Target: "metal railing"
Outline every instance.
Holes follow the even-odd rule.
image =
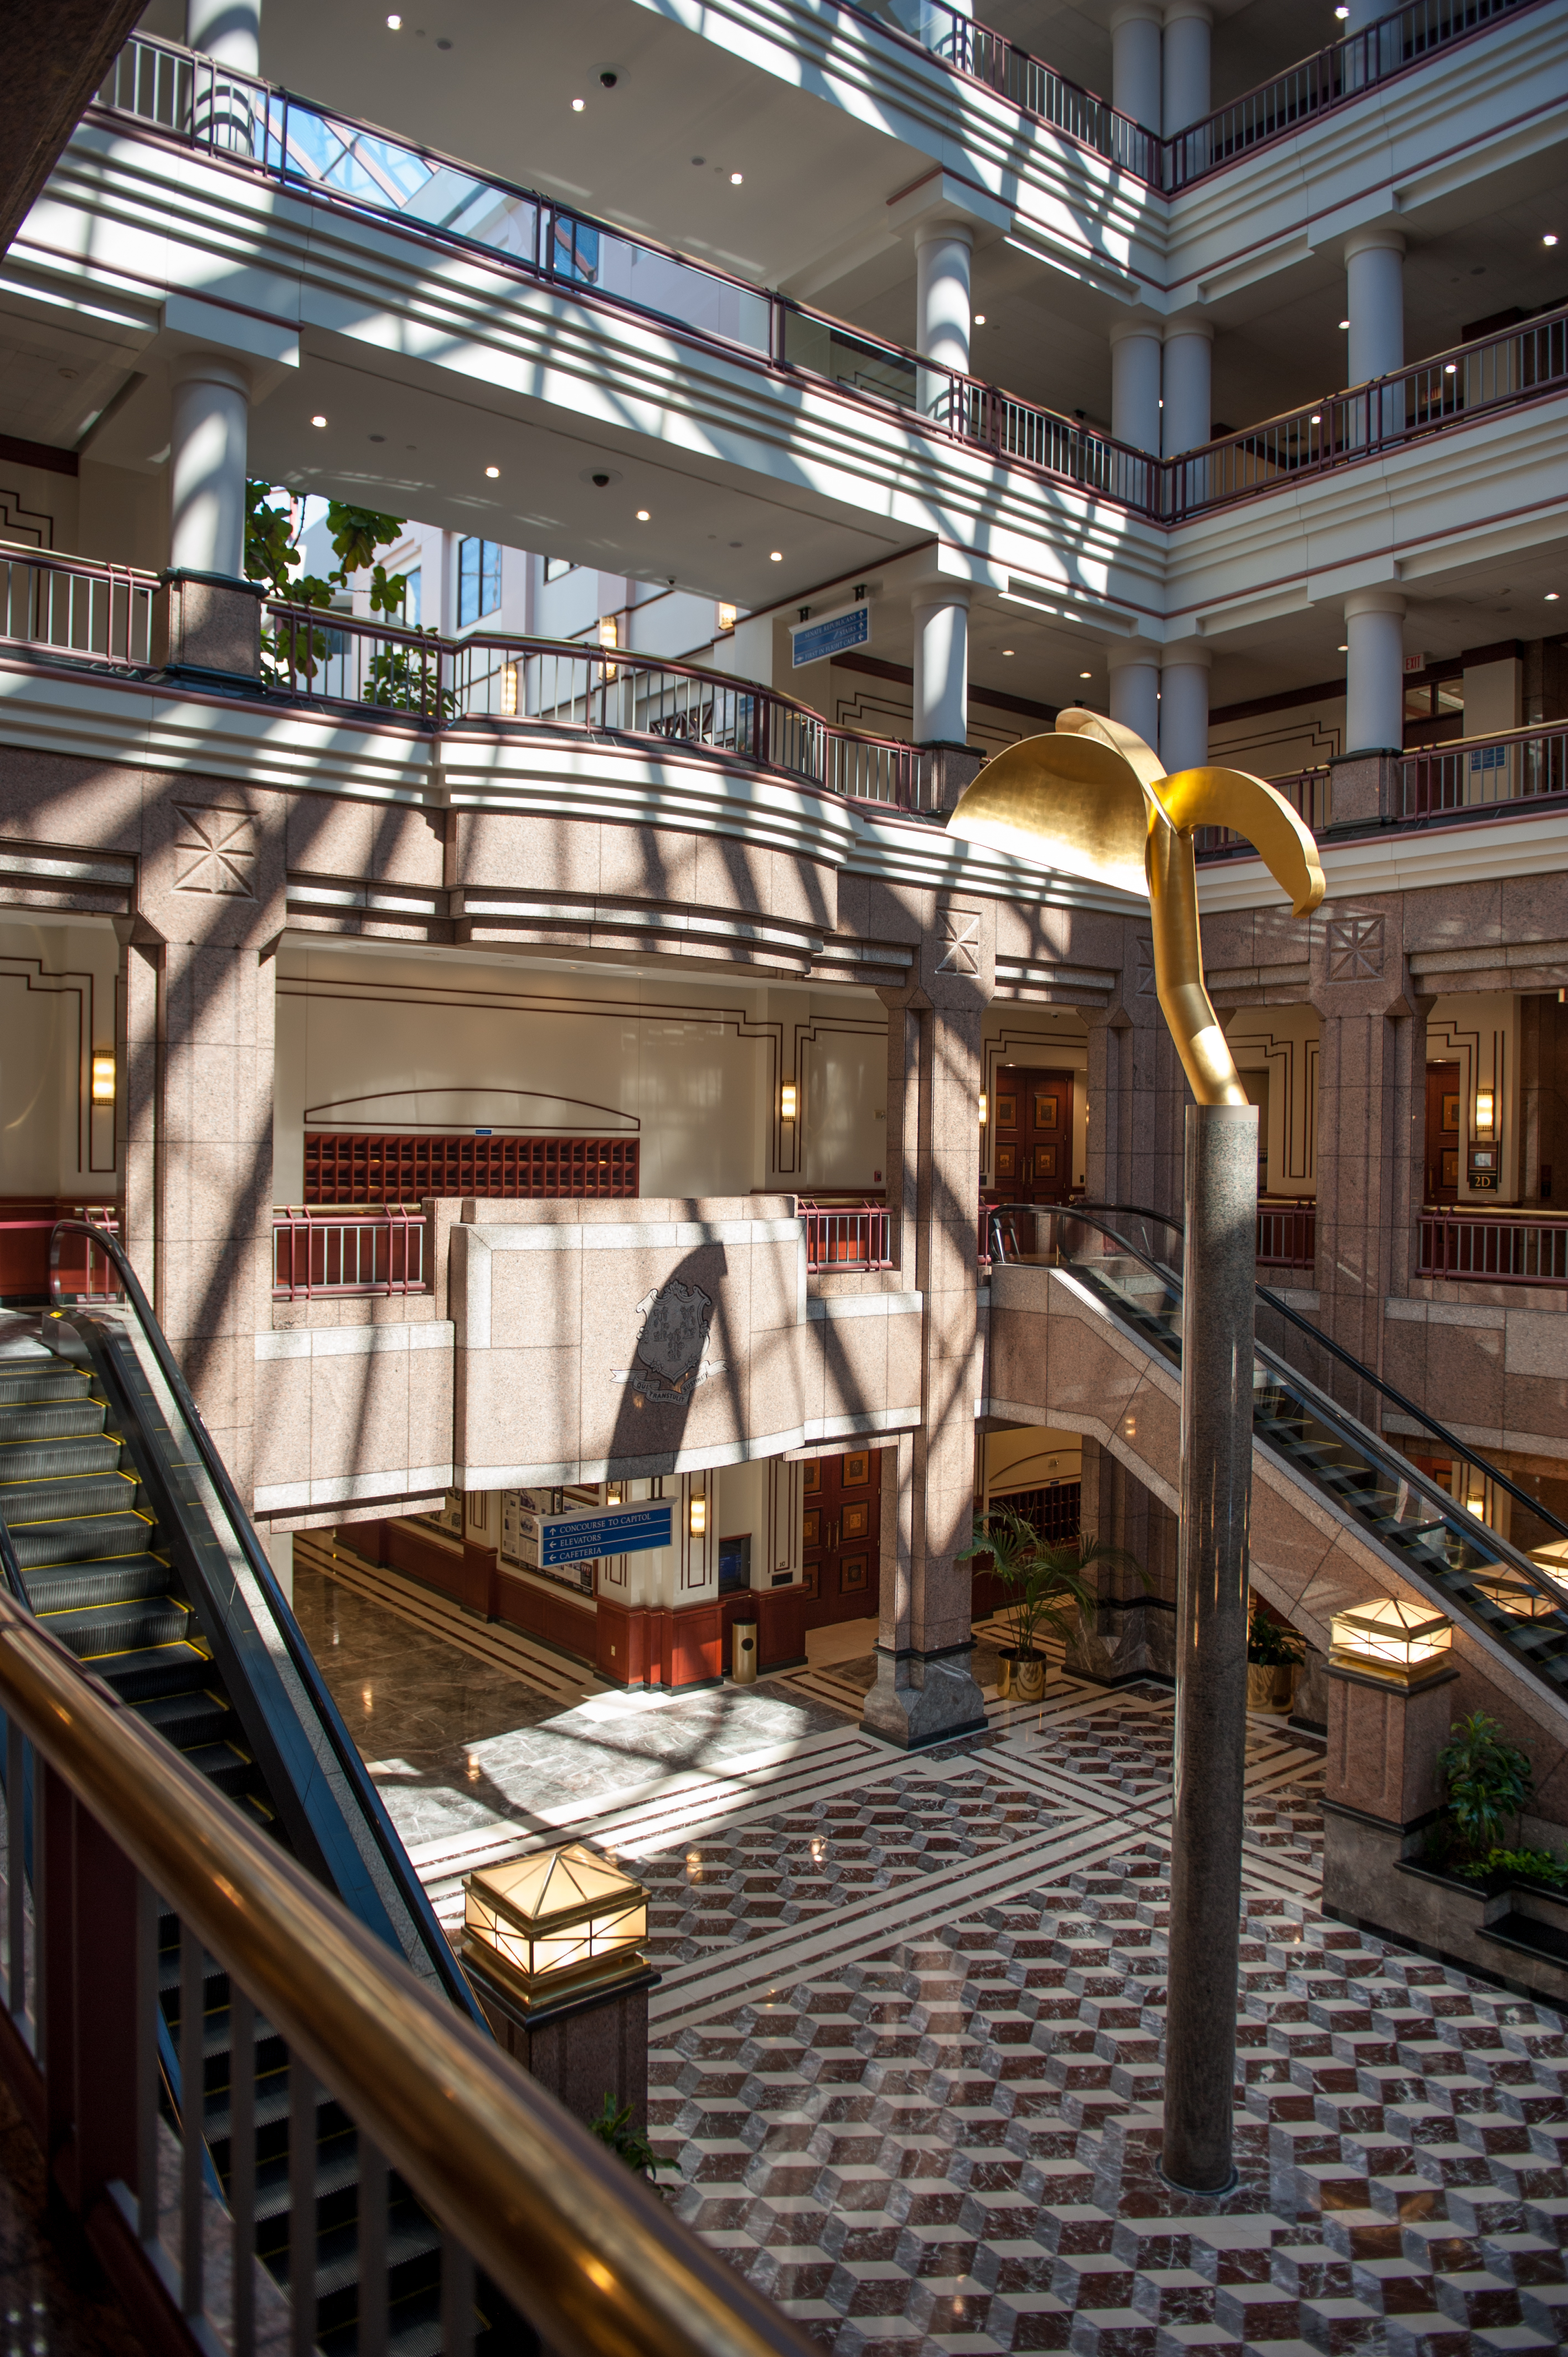
[[[1162,523],[1176,522],[1365,457],[1568,383],[1568,311],[1556,313],[1165,460],[1060,414],[545,197],[217,65],[141,33],[129,42],[99,94],[100,108],[331,204],[382,218],[591,304],[643,316],[757,369],[828,385],[838,394],[1082,489]],[[382,703],[424,710],[434,690],[415,648],[390,661],[372,684]],[[318,634],[338,627],[317,618]]]
[[[1425,1211],[1421,1215],[1418,1274],[1432,1278],[1560,1287],[1568,1286],[1568,1218],[1500,1213],[1468,1214]]]
[[[95,2235],[134,2310],[181,2317],[192,2346],[245,2356],[350,2339],[362,2357],[413,2344],[451,2357],[524,2341],[517,2319],[571,2357],[807,2357],[811,2344],[585,2129],[126,1707],[119,1707],[17,1601],[0,1594],[0,1706],[5,1727],[4,1953],[0,1982],[11,2039],[0,2041],[0,2063],[35,2128],[70,2113],[80,2162],[61,2200],[113,2222]],[[424,2315],[408,2293],[411,2193],[436,2227]],[[220,2084],[223,2039],[239,2066]]]
[[[421,1206],[385,1205],[359,1210],[281,1207],[274,1210],[274,1299],[294,1301],[328,1294],[403,1296],[431,1290],[425,1265],[426,1218]]]
[[[1451,813],[1484,813],[1496,807],[1568,793],[1568,724],[1517,729],[1485,737],[1462,738],[1403,754],[1398,764],[1395,808],[1400,819],[1417,821]]]
[[[1268,782],[1287,800],[1314,835],[1320,835],[1332,822],[1331,772],[1327,764],[1306,770],[1269,779]],[[1194,830],[1195,852],[1200,861],[1231,857],[1257,857],[1255,847],[1234,830],[1219,826],[1200,826]]]
[[[1163,142],[1161,187],[1173,193],[1239,160],[1258,147],[1295,134],[1318,116],[1346,103],[1528,4],[1530,0],[1415,0],[1305,59]]]
[[[893,1252],[893,1214],[886,1205],[867,1202],[858,1206],[821,1206],[801,1197],[798,1208],[805,1222],[807,1264],[809,1273],[831,1273],[836,1270],[888,1270],[897,1265]]]
[[[118,667],[145,667],[152,662],[154,600],[159,588],[156,576],[124,566],[0,545],[0,645],[32,651],[41,647],[56,654]]]
[[[1313,1267],[1316,1254],[1316,1205],[1310,1201],[1278,1203],[1262,1200],[1258,1206],[1256,1259],[1259,1266],[1298,1269]]]

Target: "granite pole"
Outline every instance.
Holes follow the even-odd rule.
[[[1258,1114],[1251,1105],[1191,1105],[1187,1109],[1181,1437],[1181,1515],[1177,1606],[1176,1739],[1162,2168],[1171,2184],[1197,2193],[1222,2192],[1233,2182],[1233,2103],[1246,1727],[1249,1529],[1251,1499]]]

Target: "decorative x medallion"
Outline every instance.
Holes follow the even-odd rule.
[[[177,868],[175,890],[182,892],[254,898],[253,869],[257,850],[254,822],[249,813],[230,808],[174,803],[177,824],[175,844]]]
[[[1380,914],[1339,916],[1327,920],[1326,933],[1330,980],[1337,983],[1375,978],[1382,973],[1385,960],[1384,919]]]

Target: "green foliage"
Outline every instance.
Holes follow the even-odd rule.
[[[1043,1627],[1065,1641],[1074,1620],[1096,1603],[1095,1590],[1083,1574],[1097,1562],[1131,1570],[1148,1587],[1150,1579],[1131,1554],[1097,1540],[1049,1544],[1016,1510],[998,1505],[975,1522],[972,1544],[955,1556],[959,1562],[986,1555],[1007,1592],[1003,1608],[1012,1631],[1015,1650],[1026,1659],[1036,1652],[1036,1637]]]
[[[1533,1792],[1532,1773],[1528,1755],[1507,1742],[1498,1723],[1481,1711],[1450,1725],[1451,1742],[1438,1754],[1437,1763],[1448,1782],[1447,1817],[1458,1848],[1469,1863],[1487,1858],[1498,1846],[1506,1821],[1517,1820]]]
[[[1568,1886],[1568,1860],[1557,1858],[1551,1851],[1494,1846],[1483,1859],[1458,1867],[1455,1871],[1465,1878],[1480,1879],[1498,1872],[1561,1889]]]
[[[323,576],[304,573],[292,508],[278,505],[279,488],[254,479],[247,481],[245,562],[248,578],[265,583],[274,600],[325,612],[353,574],[370,570],[368,598],[371,614],[401,619],[409,576],[388,574],[377,553],[403,536],[405,520],[334,499],[328,501],[326,522],[337,565]],[[358,682],[358,700],[389,708],[450,716],[458,703],[454,691],[437,694],[435,652],[394,640],[378,644]],[[311,681],[328,660],[334,644],[323,629],[287,623],[263,633],[263,648],[272,681],[284,686],[299,678]]]
[[[606,2092],[599,2115],[589,2124],[590,2132],[636,2172],[647,2178],[661,2168],[672,2168],[674,2164],[656,2155],[645,2134],[633,2126],[633,2107],[631,2103],[618,2110],[612,2093]]]
[[[1247,1657],[1250,1663],[1265,1666],[1285,1666],[1298,1664],[1305,1659],[1305,1641],[1295,1629],[1278,1623],[1254,1605],[1250,1623]]]

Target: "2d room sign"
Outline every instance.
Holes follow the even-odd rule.
[[[867,601],[861,601],[840,611],[790,626],[793,669],[869,644],[871,607]]]
[[[531,1568],[552,1572],[608,1556],[617,1556],[668,1546],[672,1543],[672,1501],[650,1501],[621,1507],[570,1509],[558,1513],[540,1513],[526,1502],[526,1493],[508,1492],[503,1505],[502,1555]]]

